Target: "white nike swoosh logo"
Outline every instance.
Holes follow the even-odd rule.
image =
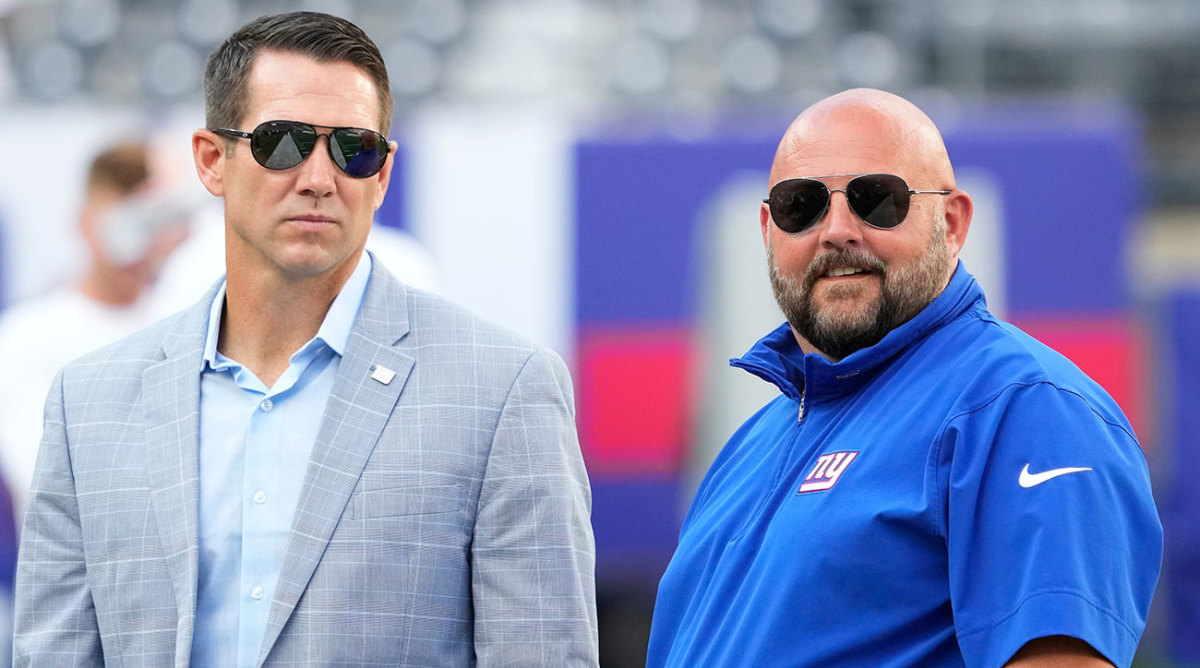
[[[1089,467],[1068,467],[1052,469],[1038,473],[1029,473],[1029,464],[1027,463],[1020,472],[1019,481],[1020,486],[1024,488],[1030,488],[1041,484],[1047,481],[1060,476],[1073,473],[1088,471],[1093,469]]]

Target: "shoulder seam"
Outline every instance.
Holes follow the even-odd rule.
[[[1099,412],[1086,397],[1074,390],[1063,387],[1048,379],[1009,383],[998,390],[991,396],[973,408],[968,408],[948,416],[938,431],[936,437],[939,443],[943,434],[952,422],[967,415],[975,413],[986,408],[1010,390],[1033,387],[1039,385],[1047,385],[1058,391],[1077,397],[1096,417],[1110,426],[1122,430],[1132,441],[1137,442],[1136,436],[1122,425],[1110,420]]]

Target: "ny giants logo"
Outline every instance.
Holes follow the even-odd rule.
[[[815,465],[799,488],[798,494],[827,490],[833,487],[849,465],[857,456],[859,452],[837,452],[820,455]]]

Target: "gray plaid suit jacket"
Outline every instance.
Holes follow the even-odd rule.
[[[311,454],[258,661],[265,666],[596,666],[598,649],[589,486],[574,427],[573,389],[564,363],[553,354],[432,295],[403,286],[376,261]],[[214,287],[200,304],[65,367],[56,378],[46,405],[45,427],[22,536],[17,579],[15,659],[17,665],[186,666],[190,658],[197,584],[199,382],[206,322]],[[388,384],[370,377],[377,364],[397,372]]]

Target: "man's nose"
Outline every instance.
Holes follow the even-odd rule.
[[[828,244],[840,247],[856,244],[861,241],[863,222],[850,208],[843,189],[831,189],[829,206],[823,220],[818,222],[820,229],[820,241],[824,244]]]
[[[297,179],[297,188],[301,194],[318,197],[328,196],[336,191],[336,174],[338,167],[334,164],[329,151],[331,138],[328,133],[318,134],[309,156],[300,165],[301,171]]]

